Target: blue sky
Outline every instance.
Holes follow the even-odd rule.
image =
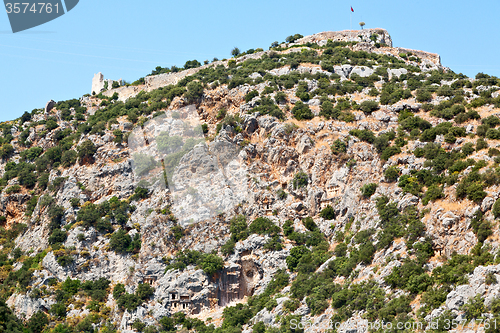
[[[143,1],[119,0],[80,0],[79,4],[70,12],[55,20],[24,32],[12,34],[6,12],[0,13],[0,121],[10,120],[20,116],[25,111],[43,107],[50,98],[56,101],[77,98],[90,91],[93,73],[102,72],[105,78],[133,81],[149,73],[157,66],[183,66],[186,61],[229,57],[231,49],[236,45],[242,50],[261,47],[267,49],[273,41],[283,41],[289,35],[297,33],[307,35],[323,31],[345,30],[350,28],[350,5],[356,10],[352,15],[353,29],[357,29],[360,21],[366,22],[366,28],[385,28],[391,34],[394,46],[404,47],[439,53],[443,64],[456,72],[472,76],[479,72],[500,76],[500,64],[497,59],[500,52],[497,18],[500,8],[499,1],[385,1],[352,0],[348,1],[220,1],[214,2],[189,0],[185,1],[155,0]]]

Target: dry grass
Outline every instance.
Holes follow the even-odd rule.
[[[450,202],[449,200],[443,199],[439,199],[441,200],[438,200],[433,203],[433,206],[436,210],[442,207],[445,212],[452,211],[463,211],[470,207],[472,203],[468,200],[464,200],[455,202]]]

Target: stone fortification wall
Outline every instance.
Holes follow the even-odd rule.
[[[122,79],[116,80],[106,79],[105,80],[103,75],[100,71],[99,73],[95,74],[92,81],[92,88],[91,93],[94,94],[98,94],[104,90],[111,90],[114,82],[118,82],[121,87],[123,83]]]

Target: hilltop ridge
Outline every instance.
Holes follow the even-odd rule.
[[[279,46],[286,49],[278,52],[286,54],[291,51],[297,52],[301,48],[293,48],[302,45],[306,48],[308,43],[316,44],[320,46],[325,46],[329,40],[335,42],[356,43],[349,47],[354,51],[363,51],[380,54],[385,54],[397,57],[401,54],[413,54],[418,58],[423,60],[423,64],[417,64],[425,70],[432,70],[438,68],[442,68],[440,58],[438,54],[423,51],[392,47],[392,39],[387,31],[379,28],[374,29],[350,30],[331,32],[325,32],[303,37],[292,43],[284,43]],[[104,95],[110,97],[117,91],[119,100],[123,101],[138,94],[141,90],[150,91],[173,84],[177,84],[183,78],[194,74],[201,70],[212,67],[222,66],[227,67],[229,59],[222,61],[215,61],[196,68],[192,68],[173,73],[167,73],[155,75],[150,75],[144,78],[145,82],[144,86],[128,87],[124,87],[113,89],[110,84]],[[244,55],[235,59],[237,63],[241,63],[249,59],[260,59],[262,55],[277,52],[271,48],[267,51],[262,51]],[[416,63],[408,59],[409,64],[415,65]],[[342,69],[341,72],[336,74],[343,74]]]

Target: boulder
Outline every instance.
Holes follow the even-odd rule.
[[[353,68],[351,65],[346,65],[348,64],[340,66],[335,66],[334,69],[335,73],[339,75],[343,78],[348,78]]]
[[[493,197],[489,196],[483,199],[481,206],[481,211],[484,212],[485,212],[491,209],[491,208],[495,202],[495,200]]]
[[[403,74],[407,74],[408,70],[404,68],[400,68],[398,69],[387,69],[388,74],[390,79],[394,76],[398,77],[398,78]]]
[[[374,70],[368,67],[364,66],[355,66],[351,71],[349,77],[355,74],[359,75],[361,77],[367,77],[373,74],[374,72]]]

